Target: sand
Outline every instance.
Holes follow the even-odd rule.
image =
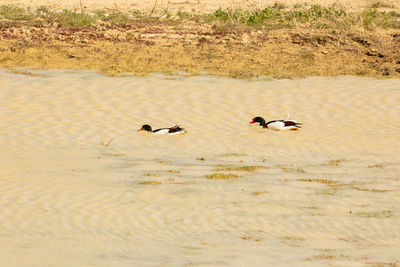
[[[400,198],[399,165],[400,79],[383,80],[351,77],[322,78],[312,77],[296,80],[240,80],[203,76],[194,77],[153,75],[148,77],[105,77],[94,72],[60,71],[31,71],[31,75],[17,74],[2,70],[0,74],[0,143],[2,150],[0,157],[0,265],[5,266],[318,266],[324,265],[353,266],[399,264],[398,249],[400,245],[400,215],[398,209]],[[247,123],[258,114],[266,119],[280,119],[288,113],[305,126],[296,132],[274,132]],[[179,124],[189,132],[181,136],[155,136],[137,131],[145,122],[159,128]],[[208,179],[217,173],[232,175],[227,179]]]

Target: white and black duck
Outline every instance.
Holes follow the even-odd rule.
[[[161,128],[154,130],[151,129],[153,128],[149,125],[146,124],[142,126],[138,131],[145,131],[153,133],[159,135],[177,135],[186,133],[186,130],[178,125],[176,125],[172,127],[165,128]]]
[[[264,128],[266,128],[277,131],[286,130],[296,130],[300,128],[301,128],[302,123],[298,123],[297,121],[293,120],[286,119],[278,120],[274,120],[267,122],[262,117],[256,116],[258,117],[254,117],[250,123],[251,124],[258,123]]]

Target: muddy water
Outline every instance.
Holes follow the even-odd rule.
[[[0,240],[0,262],[2,266],[134,266],[233,266],[298,265],[309,266],[325,264],[344,266],[384,263],[399,263],[398,250],[400,243],[400,155],[400,81],[350,77],[247,81],[210,77],[165,77],[156,75],[144,78],[131,77],[111,78],[88,72],[40,72],[38,76],[27,76],[1,71],[0,76]],[[252,117],[260,115],[267,119],[280,119],[287,114],[305,125],[301,130],[293,132],[276,132],[248,125]],[[157,128],[179,124],[189,132],[182,136],[156,136],[136,132],[144,122]],[[217,173],[239,176],[226,179],[207,179]]]

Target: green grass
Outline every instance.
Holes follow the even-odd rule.
[[[299,27],[314,28],[338,28],[347,29],[351,27],[357,27],[369,30],[384,28],[400,29],[400,13],[394,11],[386,12],[378,9],[385,6],[382,2],[378,1],[362,12],[354,12],[336,7],[326,7],[318,5],[307,6],[303,5],[297,5],[289,7],[277,3],[263,9],[242,10],[238,9],[219,9],[212,13],[204,14],[196,14],[185,11],[179,11],[174,14],[167,11],[157,14],[152,12],[146,13],[135,10],[131,11],[113,11],[99,10],[92,12],[80,12],[68,10],[56,11],[43,6],[36,9],[28,8],[22,8],[10,5],[0,6],[0,26],[6,27],[11,26],[39,26],[56,23],[62,27],[88,27],[97,23],[102,22],[121,26],[138,22],[173,23],[179,23],[179,21],[194,21],[200,23],[216,23],[214,29],[217,34],[223,34],[236,30],[240,27],[259,27],[270,29],[295,28]]]

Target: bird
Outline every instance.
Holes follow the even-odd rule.
[[[186,133],[186,130],[178,125],[172,126],[174,127],[165,128],[161,128],[154,130],[151,129],[153,128],[149,125],[145,124],[146,125],[142,125],[142,127],[137,131],[145,131],[153,133],[159,135],[175,135],[182,134]]]
[[[276,120],[270,121],[266,123],[263,117],[257,116],[258,117],[254,117],[250,123],[251,124],[258,123],[264,128],[266,128],[277,131],[284,130],[296,130],[300,128],[301,128],[302,123],[298,123],[297,121],[293,120],[288,120],[288,117],[281,120]]]

